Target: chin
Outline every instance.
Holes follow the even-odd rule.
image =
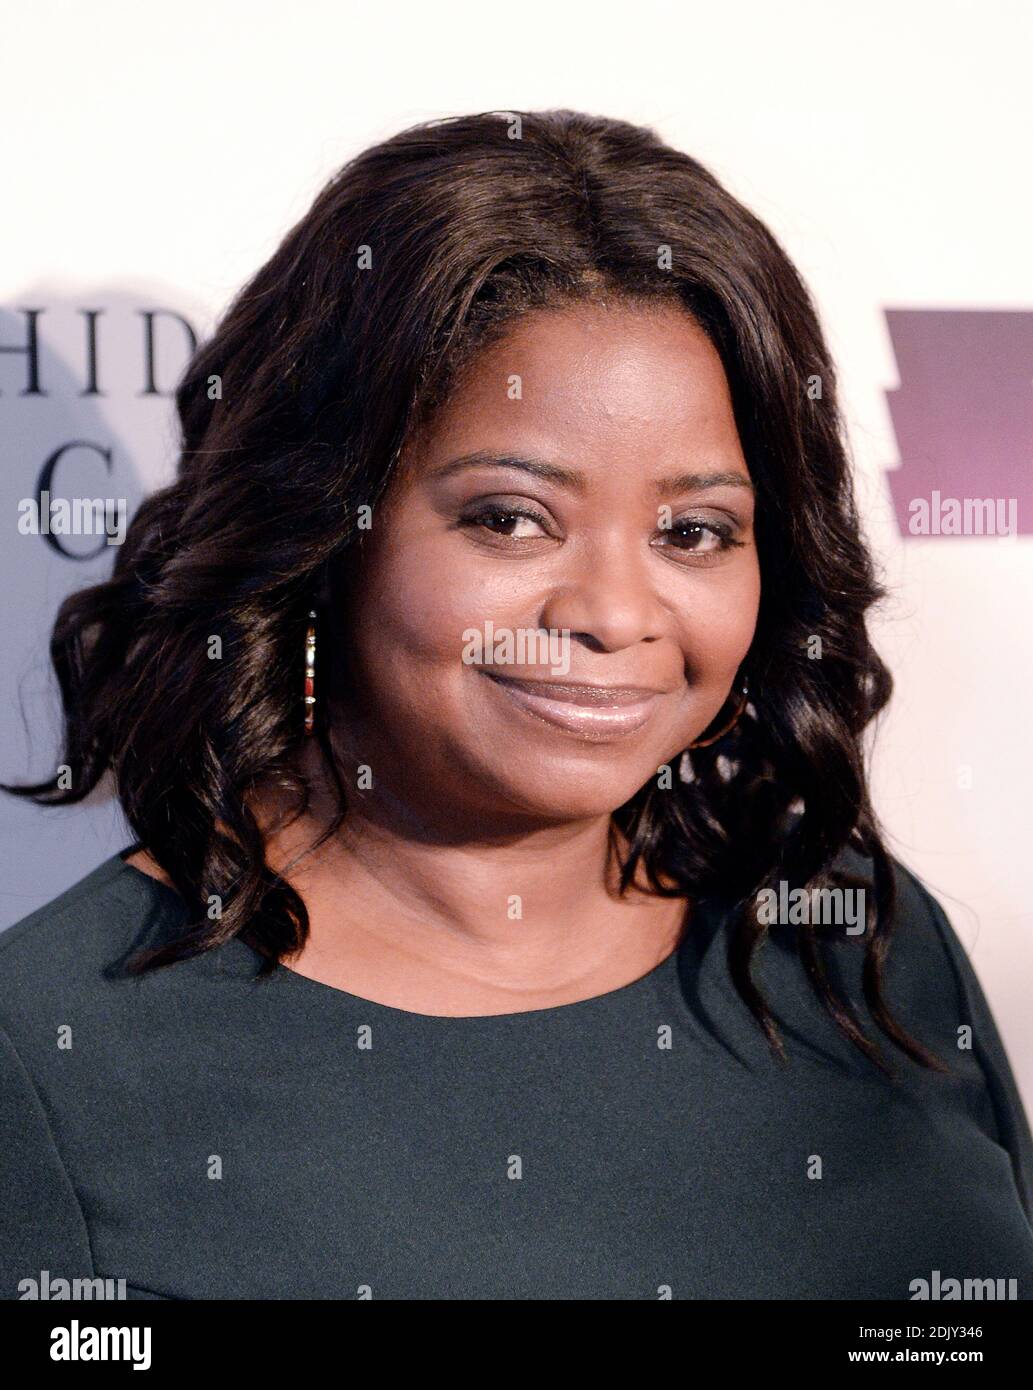
[[[537,815],[544,819],[562,821],[587,820],[609,815],[627,802],[649,779],[649,774],[639,779],[614,779],[612,769],[600,770],[600,776],[592,777],[585,769],[565,770],[543,768],[533,782],[507,785],[498,783],[500,805],[506,803],[523,807],[532,816]]]

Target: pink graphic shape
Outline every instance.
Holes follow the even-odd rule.
[[[885,310],[901,385],[886,394],[902,466],[887,473],[900,535],[917,539],[911,529],[912,501],[939,493],[943,499],[1015,499],[1016,534],[1033,534],[1033,312],[986,310]],[[942,536],[938,539],[964,539],[968,537]]]

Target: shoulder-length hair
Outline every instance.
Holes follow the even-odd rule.
[[[266,863],[264,838],[245,797],[259,782],[280,786],[308,809],[308,789],[291,761],[303,736],[299,664],[309,610],[335,589],[359,543],[358,508],[377,507],[407,443],[448,395],[465,364],[523,312],[603,297],[678,303],[694,316],[721,356],[758,505],[756,535],[763,584],[756,634],[747,658],[751,704],[731,734],[692,754],[693,777],[663,790],[654,778],[612,814],[630,845],[620,880],[625,892],[640,863],[654,892],[731,900],[740,911],[727,951],[733,983],[779,1056],[786,1056],[774,1018],[751,976],[750,962],[767,929],[756,908],[761,889],[826,887],[851,878],[833,862],[851,847],[872,862],[862,982],[876,1024],[915,1061],[941,1071],[942,1064],[896,1024],[883,999],[883,965],[894,919],[895,877],[869,799],[861,734],[889,699],[892,681],[866,633],[865,612],[882,596],[855,509],[833,364],[806,286],[773,235],[697,161],[628,122],[564,111],[474,114],[413,126],[362,152],[333,176],[272,256],[234,298],[212,337],[193,356],[175,392],[182,437],[176,480],[142,502],[107,580],[67,597],[59,609],[50,645],[64,709],[64,761],[73,777],[5,789],[50,805],[80,802],[109,771],[130,827],[177,888],[192,914],[179,935],[133,961],[139,971],[197,955],[238,934],[264,956],[263,975],[304,943],[309,919],[301,896]],[[800,926],[796,941],[807,977],[841,1032],[885,1072],[885,1063],[827,977],[816,924]],[[318,741],[340,800],[331,835],[347,812],[347,791],[323,725]]]

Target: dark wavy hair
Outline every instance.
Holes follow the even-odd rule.
[[[289,792],[306,811],[310,792],[293,762],[303,735],[298,666],[309,609],[346,590],[349,563],[359,552],[358,507],[376,505],[396,470],[402,449],[432,417],[474,355],[528,310],[602,299],[676,303],[693,315],[721,356],[758,505],[756,533],[762,581],[757,631],[747,658],[751,704],[731,734],[692,754],[693,779],[662,790],[654,778],[612,814],[631,849],[620,867],[623,893],[640,865],[657,894],[731,898],[739,910],[727,958],[735,986],[780,1058],[786,1055],[774,1018],[751,976],[751,959],[768,929],[757,917],[759,890],[860,883],[833,862],[848,847],[871,859],[875,902],[868,895],[862,991],[877,1026],[921,1066],[947,1070],[893,1020],[883,997],[883,969],[896,906],[893,870],[869,800],[861,734],[890,698],[891,678],[866,633],[865,612],[882,596],[855,509],[834,367],[806,286],[772,234],[695,159],[664,144],[652,130],[567,110],[474,114],[416,125],[357,155],[332,178],[191,359],[175,393],[183,441],[175,480],[143,501],[117,554],[112,577],[65,598],[49,646],[63,701],[66,763],[73,776],[4,789],[49,805],[81,802],[109,771],[129,825],[187,903],[191,916],[179,935],[133,960],[137,972],[193,956],[239,935],[264,956],[263,975],[305,942],[309,918],[300,895],[266,863],[264,837],[245,797],[262,782]],[[798,951],[811,984],[842,1033],[885,1073],[881,1054],[830,982],[817,925],[798,928]],[[348,802],[324,721],[317,741],[340,801],[320,844],[341,825]],[[223,903],[215,921],[206,911],[213,894]],[[209,659],[217,635],[222,659]]]

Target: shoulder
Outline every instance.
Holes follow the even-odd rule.
[[[127,1144],[133,1127],[125,1122],[133,1104],[126,1087],[147,1047],[160,992],[168,993],[167,982],[144,995],[122,969],[126,957],[187,914],[182,899],[113,855],[50,901],[0,934],[0,1127],[6,1139],[0,1147],[0,1299],[19,1297],[22,1280],[34,1270],[59,1269],[71,1278],[95,1275],[88,1222],[78,1194],[96,1153],[107,1163],[113,1134]],[[153,1085],[154,1064],[146,1070],[146,1087]]]
[[[891,854],[888,861],[893,883],[892,920],[875,928],[885,939],[880,992],[890,1015],[911,1037],[933,1051],[956,1074],[959,1070],[977,1085],[984,1077],[975,1059],[1005,1066],[999,1035],[969,958],[942,906],[917,873]],[[869,856],[848,845],[833,858],[829,880],[837,890],[831,895],[785,889],[785,896],[768,893],[765,905],[767,926],[756,969],[757,982],[785,1006],[786,1023],[796,1024],[844,1060],[857,1055],[851,1044],[841,1038],[808,979],[810,967],[803,954],[804,923],[816,924],[818,966],[864,1032],[884,1050],[888,1042],[877,1024],[865,985],[876,907],[874,863]],[[891,1048],[907,1068],[923,1069]]]
[[[913,870],[891,857],[896,899],[892,927],[883,973],[883,994],[890,1013],[912,1037],[932,1050],[947,1067],[955,1098],[994,1140],[1010,1151],[1018,1186],[1028,1211],[1033,1213],[1033,1141],[1025,1108],[996,1018],[968,954],[941,903]],[[868,1020],[858,948],[846,973],[859,1014]],[[850,850],[841,855],[836,865],[848,874],[858,874],[871,880],[872,862]],[[908,1059],[902,1060],[915,1079],[920,1069]],[[920,1083],[940,1084],[923,1071]],[[855,940],[867,942],[868,932]]]
[[[236,938],[182,960],[136,973],[129,968],[138,953],[181,935],[191,916],[188,907],[176,892],[115,856],[0,935],[0,1103],[16,1109],[16,1121],[45,1150],[48,1130],[75,1167],[95,1136],[117,1132],[133,1111],[144,1114],[156,1087],[169,1096],[185,1096],[193,1076],[192,1063],[208,1059],[232,1037],[241,1049],[254,1042],[256,954]]]
[[[79,1013],[93,1006],[102,1007],[105,996],[124,975],[127,958],[146,945],[156,944],[173,924],[186,920],[186,906],[173,890],[132,869],[116,853],[50,901],[0,933],[0,1025],[15,1035],[23,1024],[41,1012],[63,1009]]]
[[[892,854],[889,859],[894,891],[892,928],[884,971],[887,990],[915,1020],[926,1020],[953,1027],[964,1021],[965,1001],[959,970],[969,964],[967,955],[943,907],[916,873]],[[873,907],[875,902],[874,866],[871,858],[848,846],[838,854],[834,867],[841,875],[861,880]],[[855,939],[862,944],[868,940],[867,930]]]
[[[966,951],[942,905],[913,869],[891,854],[889,860],[893,883],[892,928],[883,969],[887,998],[919,1025],[928,1025],[942,1043],[948,1033],[953,1047],[957,1047],[956,1029],[971,1021],[971,988],[976,979]],[[833,868],[844,880],[859,881],[874,909],[875,901],[874,865],[870,857],[848,846],[837,855]],[[862,946],[870,940],[867,929],[852,940]]]

